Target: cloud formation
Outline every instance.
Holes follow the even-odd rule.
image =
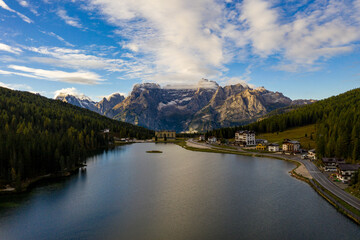
[[[136,1],[130,0],[90,0],[90,10],[96,9],[104,15],[109,23],[118,27],[115,33],[126,39],[122,44],[123,49],[127,49],[134,62],[140,60],[145,64],[137,67],[149,66],[152,71],[148,71],[145,78],[161,83],[179,83],[205,77],[218,80],[224,79],[227,71],[226,65],[237,61],[248,62],[250,58],[268,59],[273,58],[276,63],[273,67],[285,71],[314,70],[328,58],[353,51],[355,43],[360,40],[360,1],[305,1],[294,4],[280,4],[274,5],[274,1],[254,0],[245,0],[240,3],[235,3],[231,1],[201,0],[164,0],[154,1],[140,0]]]
[[[20,48],[12,47],[8,45],[1,43],[0,44],[0,51],[4,51],[16,54],[19,54],[23,51]]]
[[[8,88],[9,89],[13,90],[17,89],[29,91],[32,91],[32,88],[29,86],[25,84],[9,84],[1,82],[0,83],[0,87]]]
[[[33,21],[31,19],[24,15],[10,8],[4,1],[5,0],[0,0],[0,7],[8,11],[15,13],[24,21],[28,23],[32,23]]]
[[[127,65],[123,60],[119,59],[114,59],[99,57],[94,55],[84,54],[87,52],[85,50],[55,47],[51,48],[47,47],[28,47],[27,50],[40,54],[40,57],[31,57],[32,60],[41,63],[50,64],[58,67],[62,67],[74,69],[104,69],[111,72],[118,72],[128,70]]]
[[[77,18],[72,17],[68,16],[66,11],[62,9],[61,9],[57,11],[57,15],[69,25],[75,27],[79,28],[83,28],[83,27],[79,21],[79,19]]]
[[[8,72],[8,74],[14,74],[18,75],[22,74],[22,76],[32,77],[37,78],[54,81],[58,81],[70,83],[81,84],[92,85],[97,84],[102,81],[101,77],[97,74],[92,72],[81,71],[73,72],[68,72],[56,70],[51,70],[37,69],[23,66],[13,65],[9,65],[8,68],[15,70],[20,72]],[[21,72],[25,72],[26,76],[25,74]]]

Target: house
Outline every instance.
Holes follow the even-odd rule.
[[[199,141],[205,141],[205,135],[200,135],[199,137]]]
[[[174,131],[164,130],[160,130],[162,131],[156,131],[155,133],[155,137],[159,140],[172,140],[176,139],[176,132]]]
[[[282,150],[286,152],[299,152],[300,148],[300,143],[297,141],[293,141],[289,139],[285,139],[283,142],[282,146]]]
[[[103,133],[109,133],[111,131],[109,129],[105,129],[104,128]]]
[[[333,172],[337,171],[337,166],[340,164],[345,164],[345,160],[344,159],[334,158],[324,158],[323,157],[322,162],[324,165],[324,169],[325,171],[329,171]]]
[[[279,150],[279,145],[275,143],[272,143],[268,145],[268,151],[273,152],[278,152]]]
[[[268,144],[268,141],[265,139],[257,139],[255,140],[256,144],[256,145],[261,143],[262,144]]]
[[[307,158],[311,159],[312,160],[316,160],[316,153],[315,149],[310,149],[312,150],[309,150],[307,154]]]
[[[255,134],[255,132],[254,131],[250,131],[244,130],[246,131],[239,131],[235,133],[235,139],[236,143],[245,146],[252,146],[256,145]]]
[[[260,143],[256,145],[256,150],[258,150],[265,151],[267,147],[265,144],[261,143]]]
[[[212,143],[216,143],[217,142],[217,138],[214,136],[212,136],[208,138],[208,142],[211,144]]]
[[[353,164],[339,163],[337,169],[337,178],[343,182],[344,183],[349,183],[351,179],[359,169],[360,167],[360,165],[358,164]]]

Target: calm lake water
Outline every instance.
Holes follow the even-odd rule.
[[[73,176],[63,181],[37,187],[30,192],[21,196],[0,197],[0,239],[132,239],[170,240],[183,239],[191,240],[212,239],[360,239],[360,227],[338,212],[306,184],[289,176],[288,172],[295,166],[291,163],[271,159],[247,157],[234,155],[194,152],[185,150],[173,144],[161,144],[148,143],[121,146],[88,159],[87,173]],[[162,150],[162,154],[148,154],[146,150]]]

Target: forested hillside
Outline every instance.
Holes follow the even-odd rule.
[[[142,139],[152,137],[153,132],[149,130],[126,123],[113,120],[88,110],[55,100],[48,99],[31,93],[10,90],[0,87],[0,180],[4,183],[9,182],[20,181],[37,176],[60,171],[72,169],[86,157],[89,152],[109,145],[109,141],[112,135],[101,133],[105,129],[110,129],[110,131],[120,137],[134,137]]]
[[[256,131],[258,133],[268,133],[282,131],[292,128],[316,123],[316,134],[317,152],[320,157],[326,156],[330,157],[335,156],[344,158],[351,162],[360,161],[360,144],[359,140],[360,134],[360,89],[355,89],[345,93],[308,105],[301,107],[289,112],[278,115],[272,116],[261,121],[244,126],[230,128],[218,129],[208,133],[208,135],[215,135],[219,137],[232,138],[237,130],[248,129]]]

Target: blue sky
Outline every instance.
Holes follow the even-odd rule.
[[[71,92],[77,94],[84,94],[96,100],[115,92],[126,93],[130,92],[134,84],[142,82],[153,82],[163,85],[195,85],[202,78],[216,81],[221,85],[241,83],[256,87],[263,86],[269,90],[281,92],[292,99],[305,98],[322,99],[358,87],[360,82],[360,0],[350,1],[311,1],[247,0],[241,1],[191,0],[37,0],[0,0],[0,86],[39,93],[52,98],[57,92]]]

